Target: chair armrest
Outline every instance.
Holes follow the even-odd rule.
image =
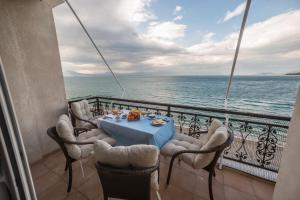
[[[80,127],[74,127],[74,130],[77,131],[84,131],[82,132],[93,130],[91,129]]]
[[[70,108],[70,114],[75,118],[81,121],[83,121],[89,123],[96,128],[98,128],[97,124],[93,123],[92,121],[83,119],[74,114]]]
[[[102,115],[100,114],[104,111],[100,112],[102,111],[90,110],[92,113],[96,113],[98,117],[100,115]]]
[[[83,145],[94,144],[94,142],[87,142],[73,141],[66,140],[62,138],[60,138],[63,143],[68,144]]]
[[[172,156],[172,160],[173,160],[180,155],[185,153],[200,154],[212,153],[217,151],[223,147],[223,145],[219,145],[217,146],[207,150],[185,150],[177,152],[173,155]]]
[[[208,130],[203,130],[205,131],[199,131],[200,134],[204,133],[208,133]]]

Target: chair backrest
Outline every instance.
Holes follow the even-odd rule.
[[[68,116],[64,114],[60,116],[56,125],[56,129],[57,135],[61,138],[66,140],[75,142],[76,140],[75,136],[74,135],[74,129],[70,120]],[[81,157],[81,150],[79,146],[75,144],[64,144],[69,156],[74,159],[77,160]]]
[[[121,146],[117,147],[111,147],[108,143],[101,141],[97,141],[94,145],[95,154],[97,161],[96,166],[103,190],[104,196],[105,198],[110,197],[126,199],[150,199],[151,187],[151,181],[153,185],[154,171],[158,169],[159,161],[158,163],[159,151],[156,146],[148,145],[134,145],[126,147]],[[154,183],[158,185],[158,182]]]
[[[64,143],[57,133],[56,128],[57,127],[51,127],[47,129],[47,135],[51,138],[56,142],[57,142],[64,154],[66,158],[66,160],[71,159],[72,159],[68,154],[68,152],[64,144]]]
[[[86,100],[81,100],[83,101],[73,102],[71,105],[71,112],[76,116],[81,119],[88,120],[92,119],[93,117],[93,115],[91,111],[90,112],[90,107],[88,101]],[[75,119],[76,127],[83,127],[85,123],[85,122],[82,121],[76,118]]]
[[[233,134],[232,132],[227,130],[226,126],[221,126],[215,129],[215,130],[210,136],[206,142],[201,148],[200,150],[213,150],[213,152],[211,153],[207,153],[199,154],[195,157],[193,165],[194,165],[194,168],[208,168],[213,167],[215,166],[217,161],[223,150],[231,144],[233,140]]]
[[[119,168],[113,167],[109,165],[102,164],[99,162],[97,162],[96,165],[97,170],[101,183],[104,195],[104,197],[109,197],[125,199],[137,199],[150,200],[151,194],[151,178],[154,171],[158,169],[158,165],[154,167],[146,169],[138,169],[129,167],[127,168]]]

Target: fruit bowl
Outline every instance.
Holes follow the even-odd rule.
[[[135,110],[131,110],[128,114],[127,117],[128,121],[133,121],[140,120],[140,114],[141,114],[140,110],[136,109],[133,109]]]

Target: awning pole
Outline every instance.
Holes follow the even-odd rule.
[[[122,85],[113,71],[102,54],[87,30],[80,19],[75,11],[71,5],[68,0],[65,0],[65,1],[73,14],[74,15],[81,26],[85,33],[88,37],[91,42],[98,53],[99,57],[100,56],[104,63],[110,71],[118,85],[121,88],[122,92],[121,98],[123,98],[123,97],[125,93],[125,89]]]
[[[227,89],[224,101],[224,107],[227,111],[228,105],[228,99],[230,92],[231,85],[234,74],[235,69],[237,60],[239,54],[240,46],[242,39],[246,23],[250,7],[251,3],[251,0],[247,0],[246,7],[244,13],[243,19],[240,30],[237,44],[233,61],[231,70],[230,77],[228,82]],[[225,123],[228,129],[229,121],[229,115],[227,114],[225,114],[225,119],[226,119]],[[220,157],[219,168],[220,169],[222,169],[223,153],[223,151]]]

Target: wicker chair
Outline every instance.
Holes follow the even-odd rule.
[[[101,141],[97,141],[94,145],[95,154],[97,161],[96,166],[103,190],[104,200],[106,200],[110,197],[117,198],[135,200],[150,200],[151,194],[151,187],[156,193],[158,198],[160,200],[158,179],[159,175],[159,151],[156,146],[148,145],[134,145],[126,147],[111,147]],[[102,148],[103,146],[108,148]]]
[[[66,160],[65,169],[66,172],[68,169],[69,176],[67,192],[71,192],[72,182],[72,163],[76,161],[86,157],[90,155],[93,150],[93,146],[94,142],[98,140],[102,140],[112,145],[113,145],[117,142],[115,140],[109,137],[100,130],[96,129],[92,130],[81,128],[73,128],[73,127],[67,115],[62,115],[59,120],[57,127],[52,127],[48,128],[47,132],[48,136],[52,138],[56,142],[57,142],[64,154]],[[78,135],[79,140],[77,140],[73,134],[74,132],[78,132],[79,136]],[[60,133],[57,132],[60,131]]]
[[[183,161],[187,164],[191,166],[195,169],[203,169],[209,172],[208,182],[209,194],[211,200],[213,200],[212,181],[212,176],[215,176],[215,167],[219,157],[225,148],[229,146],[232,142],[234,137],[232,132],[227,130],[222,124],[219,120],[214,120],[211,126],[208,130],[208,136],[206,141],[201,141],[186,135],[180,134],[176,134],[174,138],[169,142],[165,145],[161,152],[162,155],[171,157],[167,179],[167,185],[169,185],[171,177],[172,170],[175,159],[179,158],[178,159]]]
[[[154,166],[150,168],[138,169],[130,167],[128,168],[118,168],[103,164],[97,161],[96,166],[100,180],[102,185],[104,196],[104,200],[108,200],[108,197],[135,200],[150,200],[151,194],[151,174],[159,169],[159,162]]]
[[[98,128],[97,123],[97,119],[96,121],[97,116],[101,115],[102,113],[101,111],[97,113],[95,109],[91,109],[89,104],[87,100],[83,100],[81,101],[71,103],[70,109],[69,110],[73,124],[73,126],[84,128],[88,128],[90,129],[94,128]]]

